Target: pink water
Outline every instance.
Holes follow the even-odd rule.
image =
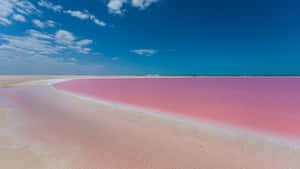
[[[56,85],[57,88],[95,98],[156,110],[174,115],[193,119],[199,121],[205,121],[212,122],[255,130],[286,137],[300,139],[300,78],[244,78],[228,77],[224,78],[220,77],[201,77],[197,78],[152,78],[108,79],[79,79],[60,83]]]

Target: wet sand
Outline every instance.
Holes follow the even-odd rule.
[[[1,138],[0,147],[0,168],[14,169],[21,168],[27,169],[54,168],[67,168],[118,169],[122,168],[139,169],[201,169],[296,169],[300,169],[300,154],[299,143],[292,144],[280,141],[270,137],[258,135],[213,124],[192,122],[188,120],[181,120],[168,115],[156,116],[151,113],[133,109],[129,109],[91,100],[61,92],[47,85],[38,87],[24,87],[0,89],[0,107],[14,111],[2,111],[1,125],[0,136],[8,134],[6,143]],[[8,144],[13,145],[14,149],[7,150]]]
[[[61,162],[55,158],[55,154],[49,155],[50,151],[40,147],[38,145],[32,146],[33,142],[26,142],[21,136],[21,134],[15,131],[15,124],[11,125],[8,123],[13,122],[9,118],[9,114],[13,110],[6,108],[0,108],[0,168],[7,169],[49,169],[55,167],[62,167]],[[19,121],[13,120],[14,123],[20,123]]]

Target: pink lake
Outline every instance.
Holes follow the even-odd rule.
[[[196,77],[194,78],[143,78],[97,79],[82,79],[72,80],[56,84],[56,88],[94,98],[114,102],[127,104],[152,110],[156,110],[181,117],[190,118],[197,121],[204,121],[211,122],[269,133],[273,135],[291,138],[300,140],[300,78],[290,77],[262,78],[248,77],[250,78],[236,77]]]

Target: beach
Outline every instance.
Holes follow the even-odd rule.
[[[69,76],[65,77],[43,77],[39,78],[33,77],[1,77],[4,88],[0,88],[0,168],[15,169],[65,168],[121,169],[119,168],[142,169],[193,169],[197,168],[212,169],[299,169],[300,145],[298,141],[287,138],[282,140],[278,137],[249,131],[208,121],[200,121],[169,114],[160,114],[149,109],[136,106],[127,106],[107,100],[103,100],[60,89],[55,88],[55,84],[65,83],[72,79],[100,78],[104,77],[84,77]]]

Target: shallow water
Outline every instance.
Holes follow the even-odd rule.
[[[239,169],[243,168],[276,169],[288,168],[293,169],[298,169],[300,153],[299,149],[292,146],[271,141],[267,139],[216,127],[212,125],[195,125],[191,123],[172,120],[146,114],[142,112],[125,110],[120,107],[111,106],[73,96],[60,92],[50,87],[26,87],[24,88],[0,89],[0,98],[6,101],[2,105],[14,110],[8,113],[9,123],[6,127],[9,134],[16,136],[19,149],[7,149],[14,154],[8,156],[7,151],[0,150],[0,156],[6,157],[0,164],[0,168],[14,169],[15,164],[25,169],[46,168],[105,168],[116,169],[125,168],[136,169],[140,168],[147,169],[169,169],[177,168],[192,169],[196,168],[217,169]],[[30,159],[25,158],[33,151]],[[30,152],[24,154],[23,149]],[[0,146],[6,145],[0,141]]]
[[[114,79],[78,79],[60,83],[56,85],[57,88],[87,96],[100,99],[132,105],[190,118],[212,122],[220,123],[238,127],[250,129],[263,132],[267,132],[273,135],[281,136],[300,140],[300,78],[244,78],[230,77],[224,78],[200,77],[198,78],[158,78]]]

